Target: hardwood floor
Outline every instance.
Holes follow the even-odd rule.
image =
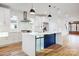
[[[21,43],[14,43],[16,44],[12,44],[4,47],[0,47],[0,56],[27,56],[22,50],[21,44],[22,45]]]
[[[68,33],[71,35],[79,35],[79,31],[73,31]]]
[[[61,45],[55,44],[56,45],[51,45],[51,46],[45,49],[41,50],[41,51],[36,53],[37,56],[79,56],[79,49],[72,48],[68,47],[62,47]],[[16,44],[12,44],[5,47],[1,47],[0,50],[0,56],[27,56],[27,54],[25,54],[22,50],[22,44],[20,43],[14,43]]]
[[[45,56],[51,53],[51,52],[55,53],[53,52],[61,51],[59,50],[63,47],[61,45],[57,44],[53,45],[51,45],[51,46],[42,50],[41,51],[36,53],[37,56]]]
[[[66,47],[62,47],[61,45],[55,44],[57,45],[53,45],[45,49],[40,52],[37,52],[37,56],[79,56],[79,50]]]

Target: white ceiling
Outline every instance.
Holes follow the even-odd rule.
[[[51,6],[52,6],[51,9],[50,13],[52,13],[52,12],[57,10],[59,7],[59,10],[63,13],[65,13],[71,15],[79,15],[79,4],[77,3],[51,3]],[[28,11],[32,8],[32,4],[30,3],[4,3],[4,4],[9,6],[11,8],[15,10],[26,11],[27,11],[30,12]],[[36,4],[33,4],[34,9],[35,8],[36,13],[40,13],[45,14],[49,13],[48,9],[49,11],[48,7],[49,8],[48,6],[50,3],[49,4],[47,3],[35,3]],[[56,6],[56,9],[52,8],[55,6]]]

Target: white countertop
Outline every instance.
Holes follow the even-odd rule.
[[[46,32],[42,33],[34,32],[29,33],[23,32],[23,34],[27,34],[34,35],[42,35],[49,34],[58,33],[62,33],[60,32],[51,32],[53,33]]]
[[[0,32],[0,37],[8,37],[8,32]]]

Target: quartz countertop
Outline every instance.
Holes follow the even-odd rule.
[[[51,34],[58,33],[62,33],[60,32],[53,32],[49,33],[51,32],[46,32],[42,33],[34,32],[29,33],[25,32],[27,33],[22,33],[25,34],[36,35],[42,35]]]
[[[8,37],[8,32],[0,32],[0,37]]]

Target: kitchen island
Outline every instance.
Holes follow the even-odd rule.
[[[40,51],[45,48],[46,48],[51,45],[55,44],[59,44],[60,38],[61,33],[22,33],[22,47],[24,52],[30,56],[35,56],[37,51],[39,52]]]

